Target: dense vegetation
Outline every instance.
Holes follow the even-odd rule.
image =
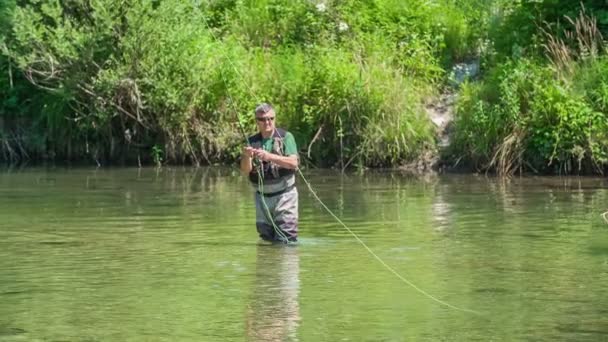
[[[581,5],[569,1],[397,0],[356,1],[202,0],[198,1],[78,0],[0,0],[0,159],[7,161],[38,160],[85,160],[101,163],[179,163],[206,164],[234,161],[243,142],[239,122],[250,134],[253,130],[252,110],[257,102],[268,101],[277,107],[280,125],[295,133],[304,161],[316,166],[399,166],[437,153],[435,133],[423,106],[448,87],[453,64],[480,58],[484,76],[461,87],[452,145],[444,157],[449,163],[508,173],[519,170],[571,172],[604,170],[607,164],[606,109],[608,102],[607,64],[601,32],[608,24],[604,1],[583,1],[586,13],[581,15]]]
[[[487,65],[483,81],[470,83],[462,87],[454,131],[453,157],[460,158],[477,169],[490,169],[506,175],[522,171],[565,174],[576,173],[604,173],[608,164],[608,61],[603,36],[608,30],[608,10],[605,1],[585,1],[581,3],[554,0],[517,3],[503,8],[507,13],[502,20],[490,26],[488,38],[494,48],[482,57]]]

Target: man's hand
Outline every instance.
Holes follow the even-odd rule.
[[[256,149],[250,146],[244,146],[242,150],[242,155],[250,159],[254,157],[254,152]]]
[[[256,158],[263,161],[273,161],[275,155],[262,149],[254,149],[253,153]]]
[[[282,156],[265,151],[262,149],[257,149],[250,146],[247,146],[242,149],[242,157],[240,167],[243,174],[248,174],[252,169],[252,159],[255,158],[262,161],[268,162],[272,162],[276,164],[280,167],[294,170],[298,168],[299,162],[297,155]]]
[[[252,158],[256,158],[263,161],[273,161],[275,155],[262,149],[254,148],[250,146],[245,146],[247,147],[243,147],[242,152],[243,156],[250,159]]]
[[[240,163],[240,168],[243,175],[246,175],[252,171],[252,158],[254,157],[256,148],[255,150],[252,146],[246,146],[242,148],[242,157]]]

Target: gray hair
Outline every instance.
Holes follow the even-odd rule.
[[[266,103],[260,103],[255,109],[255,113],[256,115],[261,114],[265,114],[272,110],[274,110],[272,106],[270,104]]]

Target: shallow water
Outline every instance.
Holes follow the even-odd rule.
[[[608,226],[599,215],[608,209],[608,180],[595,178],[517,178],[507,182],[485,177],[455,175],[415,178],[395,173],[340,174],[328,170],[305,173],[321,200],[387,264],[426,293],[453,306],[478,312],[474,314],[443,305],[412,288],[384,267],[316,201],[300,179],[300,241],[297,246],[270,246],[259,243],[255,230],[252,189],[236,170],[223,168],[165,169],[37,169],[5,170],[0,177],[0,341],[119,341],[123,340],[262,341],[398,341],[410,340],[497,341],[608,340]]]

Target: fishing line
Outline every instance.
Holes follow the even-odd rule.
[[[473,310],[461,308],[448,303],[433,296],[420,288],[397,272],[396,270],[389,265],[372,250],[366,243],[361,240],[357,234],[353,231],[337,216],[328,208],[318,196],[310,184],[303,175],[299,168],[298,171],[309,190],[326,211],[342,225],[364,248],[379,262],[388,270],[409,286],[428,298],[438,303],[453,309],[476,314],[481,314],[478,312]]]
[[[309,182],[298,167],[297,171],[313,196],[331,216],[335,219],[375,258],[378,262],[399,279],[406,284],[424,296],[439,304],[455,310],[481,315],[480,312],[468,309],[458,307],[433,296],[419,287],[396,271],[381,258],[353,231],[337,216],[331,211],[319,197],[313,189]],[[226,56],[226,59],[242,80],[244,78],[231,59]],[[205,16],[203,16],[203,20],[213,38],[217,43],[219,41],[208,24]],[[226,90],[231,103],[232,101],[228,87],[228,84],[220,71],[220,73],[227,88]],[[247,85],[253,98],[258,99],[251,87]],[[270,213],[268,207],[263,199],[264,195],[260,195],[269,215]],[[258,177],[260,188],[263,184],[260,176]],[[250,144],[243,130],[243,135],[244,135],[248,145]],[[271,218],[274,228],[276,226]],[[285,237],[285,243],[289,242]],[[235,113],[238,121],[238,116],[236,112]],[[274,229],[280,231],[280,229],[276,228]]]

